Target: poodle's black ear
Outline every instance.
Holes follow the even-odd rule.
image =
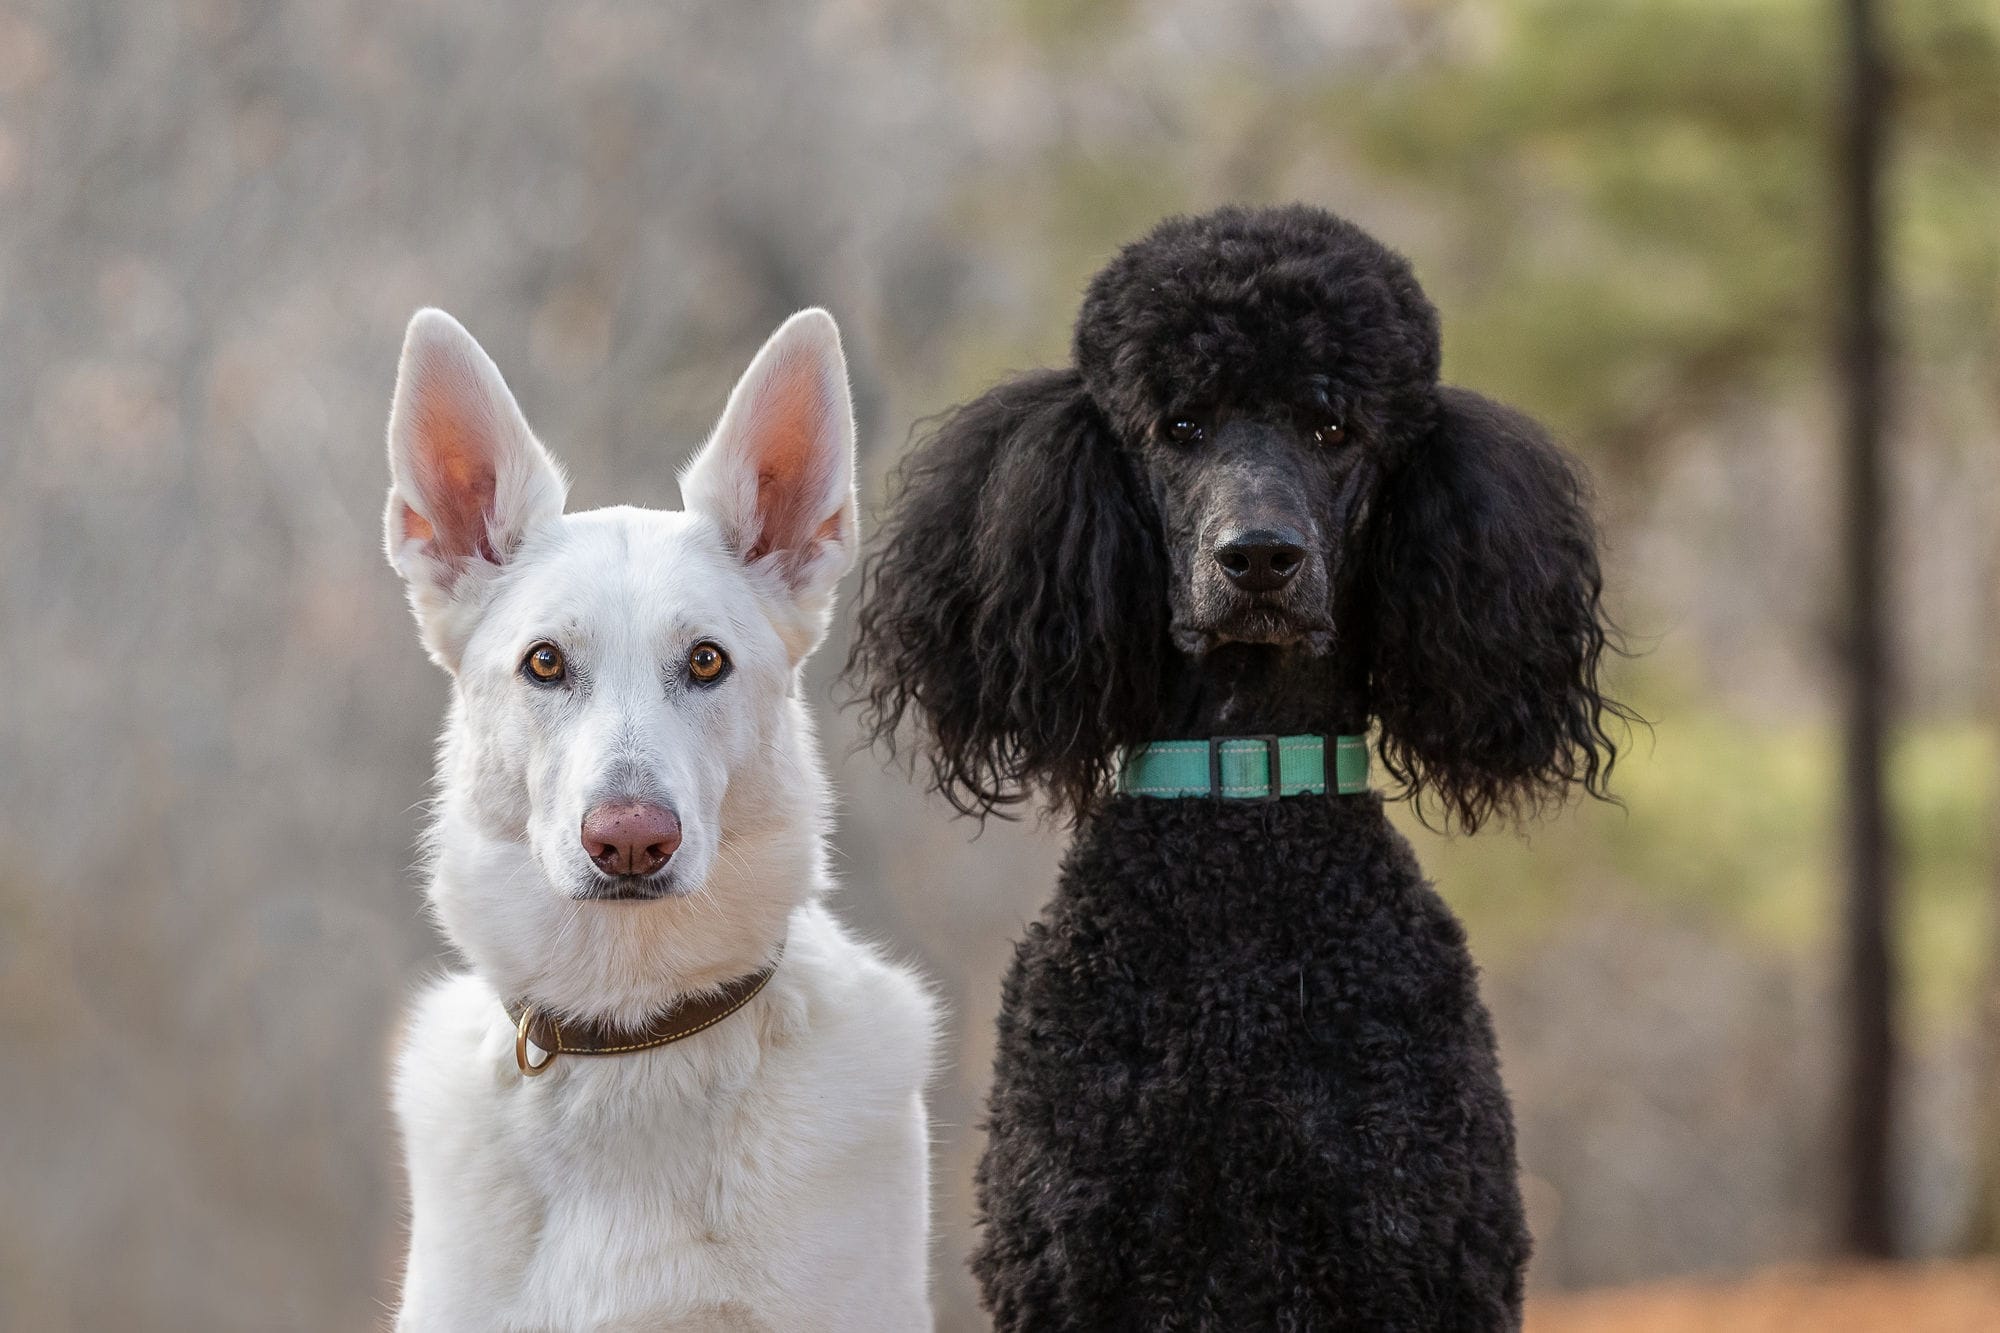
[[[1439,388],[1435,426],[1384,484],[1374,517],[1365,639],[1372,647],[1370,685],[1383,763],[1421,810],[1433,798],[1449,821],[1470,832],[1492,815],[1520,817],[1561,801],[1573,784],[1603,798],[1617,751],[1605,722],[1634,716],[1600,690],[1599,669],[1611,634],[1600,603],[1602,583],[1584,483],[1562,451],[1527,417],[1466,390]]]
[[[907,459],[877,549],[865,566],[857,637],[847,669],[864,694],[866,727],[893,751],[905,713],[916,713],[937,789],[962,811],[983,816],[1042,790],[1055,808],[1077,815],[1104,789],[1117,748],[1141,739],[1157,700],[1167,651],[1164,560],[1156,524],[1107,423],[1072,370],[1023,375],[944,415]]]

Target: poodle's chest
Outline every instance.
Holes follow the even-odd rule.
[[[1093,1083],[1122,1099],[1130,1115],[1167,1104],[1206,1121],[1235,1114],[1245,1097],[1315,1131],[1429,1060],[1438,1044],[1484,1046],[1492,1039],[1462,930],[1372,800],[1354,809],[1299,802],[1245,812],[1202,801],[1116,803],[1078,838],[1044,917],[1030,928],[1017,955],[1002,1028],[1062,1041],[1079,1068],[1098,1071]]]
[[[1004,1021],[1013,1020],[1048,1033],[1062,1032],[1073,1061],[1115,1067],[1131,1095],[1192,1100],[1236,1094],[1249,1074],[1269,1093],[1286,1087],[1305,1091],[1338,1083],[1360,1053],[1416,1036],[1397,1032],[1411,1021],[1395,994],[1397,979],[1368,967],[1364,950],[1343,950],[1343,941],[1311,934],[1233,930],[1221,923],[1129,922],[1121,929],[1080,928],[1067,919],[1033,925],[1018,952]]]

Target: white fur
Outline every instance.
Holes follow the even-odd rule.
[[[823,907],[828,794],[797,682],[856,547],[851,410],[836,326],[816,309],[792,317],[761,351],[684,480],[685,513],[619,508],[564,515],[564,483],[487,356],[449,315],[420,311],[407,334],[390,426],[389,559],[407,581],[424,643],[455,683],[440,759],[429,900],[470,971],[443,979],[416,1002],[397,1064],[394,1095],[409,1167],[414,1218],[399,1330],[928,1329],[927,1081],[934,1047],[934,1005],[914,976],[847,935]],[[503,998],[524,998],[561,1014],[635,1024],[675,1000],[758,968],[783,945],[771,983],[738,1014],[675,1045],[626,1056],[564,1056],[533,1080],[519,1073]],[[580,843],[582,813],[603,800],[664,802],[678,812],[684,840],[659,878],[666,895],[643,903],[583,897],[600,878]],[[544,639],[563,650],[570,679],[552,688],[523,677],[522,659]],[[692,646],[719,643],[732,667],[716,685],[697,685],[684,670]]]

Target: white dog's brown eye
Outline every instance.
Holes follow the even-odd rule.
[[[1168,420],[1165,425],[1165,433],[1172,442],[1179,444],[1189,444],[1201,441],[1205,433],[1202,423],[1191,417],[1177,417]]]
[[[523,662],[523,668],[530,678],[541,684],[554,684],[562,681],[566,673],[566,664],[562,652],[553,644],[542,642],[532,646]]]
[[[728,659],[720,647],[708,640],[695,645],[689,654],[688,663],[689,672],[697,682],[711,683],[720,678],[728,665]]]
[[[1341,443],[1344,438],[1344,425],[1338,421],[1332,421],[1321,424],[1314,431],[1314,439],[1323,446],[1332,446]]]

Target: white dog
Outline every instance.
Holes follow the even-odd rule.
[[[449,315],[426,309],[408,327],[389,425],[388,557],[405,580],[426,649],[454,680],[441,753],[429,899],[469,970],[436,983],[415,1005],[398,1060],[394,1094],[410,1171],[413,1218],[400,1330],[928,1329],[927,1082],[933,1047],[933,1004],[917,980],[844,932],[825,909],[828,794],[797,681],[857,547],[851,406],[836,324],[821,310],[799,313],[770,338],[732,394],[714,435],[681,476],[686,512],[616,508],[565,515],[565,480],[530,430],[492,360]]]

